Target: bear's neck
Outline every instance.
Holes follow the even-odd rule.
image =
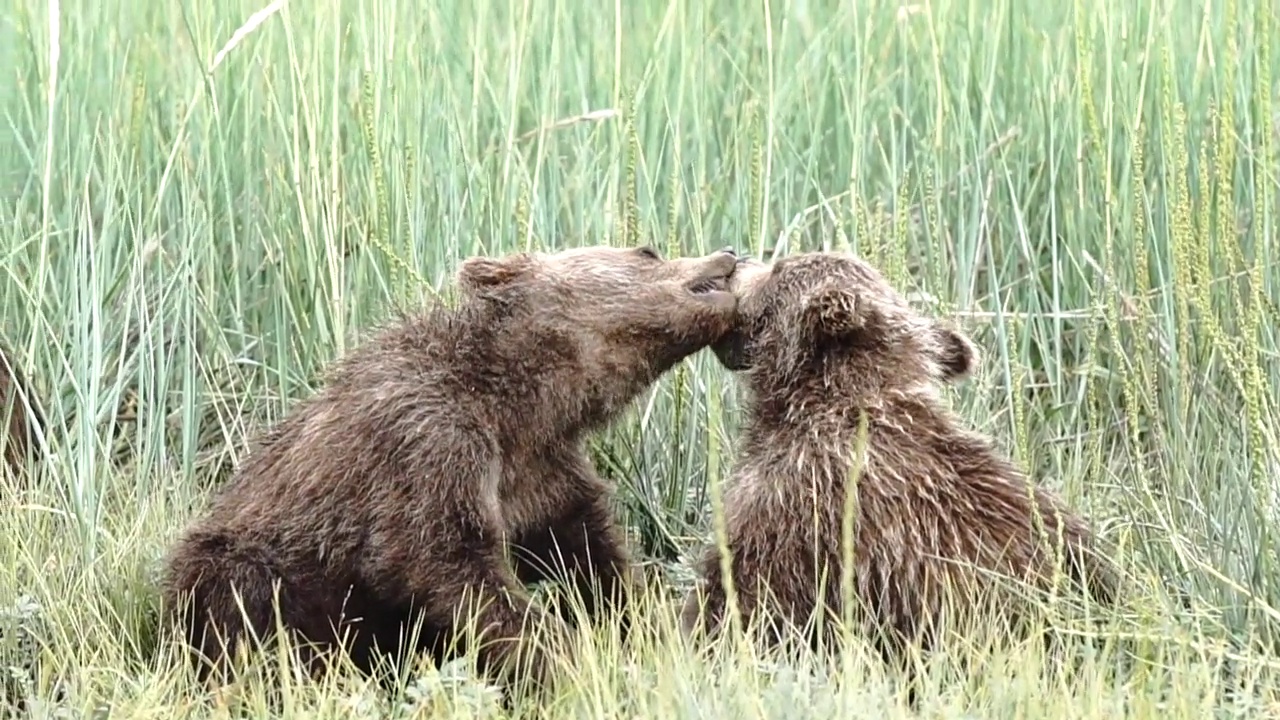
[[[777,374],[760,370],[748,371],[745,384],[748,396],[746,417],[743,427],[745,446],[752,447],[768,444],[803,448],[806,453],[822,452],[828,448],[843,458],[848,455],[844,450],[857,444],[864,424],[869,428],[887,415],[893,414],[898,400],[906,398],[873,368],[858,368],[856,372],[804,373]]]
[[[805,366],[789,368],[761,366],[748,370],[743,379],[754,410],[753,415],[759,416],[762,422],[779,429],[793,427],[805,432],[818,428],[825,432],[839,432],[847,426],[846,417],[857,417],[860,410],[873,411],[882,404],[887,385],[876,367],[842,367],[836,371],[822,367],[818,361],[812,361]]]
[[[743,428],[743,447],[760,448],[764,452],[796,452],[812,456],[828,453],[834,458],[853,458],[852,450],[859,444],[872,441],[874,437],[863,437],[864,427],[869,436],[875,428],[926,428],[933,437],[945,433],[950,426],[941,415],[940,399],[936,386],[925,384],[914,386],[901,384],[871,371],[802,376],[788,381],[779,381],[779,377],[753,372],[749,374],[746,385],[748,399]]]
[[[803,485],[810,490],[833,489],[843,486],[858,456],[860,446],[871,440],[872,418],[868,417],[867,438],[859,437],[857,412],[852,419],[836,416],[836,409],[827,407],[815,409],[821,416],[806,422],[766,404],[755,404],[748,409],[738,444],[741,449],[734,463],[735,468],[750,468],[766,477],[804,477],[808,479]],[[791,496],[798,489],[785,483],[771,491],[782,504],[804,503],[806,499]]]
[[[860,402],[855,398],[832,393],[828,396],[788,394],[753,394],[748,405],[743,430],[748,445],[757,441],[787,444],[792,442],[816,445],[841,445],[855,442],[862,423],[873,423],[883,411],[876,403]]]
[[[601,377],[598,358],[589,357],[572,332],[526,312],[501,312],[499,308],[472,308],[467,322],[461,323],[450,349],[450,364],[459,368],[460,378],[472,395],[485,403],[504,436],[551,443],[576,440],[611,420],[639,392],[617,376]]]

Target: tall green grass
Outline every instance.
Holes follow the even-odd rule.
[[[1010,0],[891,3],[492,2],[155,3],[13,0],[0,11],[0,313],[4,335],[40,391],[50,423],[46,472],[28,489],[5,488],[0,518],[0,608],[27,602],[43,644],[33,694],[73,716],[225,716],[157,644],[157,559],[244,450],[246,435],[279,415],[392,304],[419,303],[446,286],[458,258],[524,248],[649,241],[686,254],[732,245],[765,255],[846,244],[874,260],[934,313],[956,316],[985,350],[982,374],[955,395],[962,413],[1093,518],[1131,576],[1131,602],[1091,636],[1074,671],[1055,669],[1039,645],[954,651],[984,668],[966,677],[930,670],[920,710],[930,716],[1190,717],[1280,714],[1275,671],[1280,624],[1277,374],[1277,25],[1271,0],[1027,3]],[[662,573],[635,641],[621,649],[606,630],[581,651],[574,680],[526,717],[906,717],[901,685],[854,650],[833,670],[814,662],[782,667],[723,648],[704,659],[671,639],[673,603],[689,576],[682,554],[709,537],[708,494],[733,462],[736,386],[708,355],[699,355],[663,379],[625,420],[593,444],[602,471],[614,479],[640,554]],[[391,711],[461,717],[500,711],[493,697],[450,677],[425,673]],[[286,677],[285,706],[313,717],[373,717],[375,697],[356,677],[319,686]],[[275,677],[242,688],[237,705],[251,717]]]

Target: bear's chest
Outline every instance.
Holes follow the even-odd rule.
[[[567,508],[579,500],[582,494],[576,464],[568,459],[557,459],[535,454],[514,457],[503,463],[498,486],[498,506],[504,530],[508,535],[517,536],[546,526],[564,514]]]

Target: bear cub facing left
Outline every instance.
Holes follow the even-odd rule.
[[[480,603],[475,628],[485,634],[475,653],[482,672],[504,676],[526,662],[535,682],[549,679],[549,659],[521,631],[531,607],[525,584],[549,577],[565,578],[580,592],[588,613],[621,608],[630,569],[621,534],[608,507],[609,489],[596,474],[583,446],[585,435],[604,426],[671,367],[721,337],[734,322],[736,299],[726,288],[737,258],[729,248],[707,256],[666,260],[651,248],[588,247],[555,252],[469,258],[458,268],[459,307],[440,306],[387,328],[333,365],[323,389],[259,438],[243,464],[176,544],[168,559],[163,601],[176,616],[192,649],[217,668],[252,634],[268,640],[276,627],[273,594],[278,593],[279,616],[314,673],[323,651],[342,646],[357,667],[370,672],[380,657],[426,652],[438,660],[464,650],[460,613]],[[565,630],[559,619],[537,613],[554,636]],[[417,643],[403,640],[420,623]]]
[[[738,372],[748,393],[737,459],[724,502],[732,580],[742,617],[771,644],[799,629],[812,642],[818,638],[809,623],[825,615],[827,641],[845,610],[888,660],[900,659],[907,643],[935,646],[942,621],[990,619],[1017,624],[1025,610],[996,578],[1020,580],[1046,591],[1057,573],[1104,604],[1116,600],[1117,570],[1099,548],[1089,524],[1054,493],[1032,481],[985,436],[971,430],[940,400],[939,387],[970,375],[978,354],[967,335],[914,311],[874,266],[849,253],[813,252],[780,259],[769,265],[743,260],[729,282],[739,299],[738,324],[712,348],[725,367]],[[716,634],[727,618],[728,607],[717,546],[709,546],[695,560],[700,582],[686,595],[681,626],[689,635]],[[852,567],[844,567],[845,507],[852,507]],[[851,576],[853,598],[840,593],[840,579]]]

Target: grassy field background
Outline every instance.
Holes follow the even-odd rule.
[[[765,255],[847,244],[875,261],[934,313],[955,316],[985,350],[981,375],[954,393],[961,412],[1092,518],[1131,576],[1131,602],[1104,622],[1060,628],[1080,659],[1070,671],[1051,667],[1040,645],[958,649],[930,672],[920,717],[1280,717],[1280,603],[1277,373],[1277,22],[1271,0],[1032,3],[1002,0],[619,3],[355,0],[292,4],[13,0],[0,11],[0,317],[16,361],[33,377],[50,421],[46,472],[28,488],[5,488],[0,515],[0,609],[11,608],[5,638],[31,631],[43,642],[28,690],[40,717],[261,717],[270,676],[211,702],[157,642],[157,560],[243,451],[246,435],[310,391],[319,370],[396,304],[424,302],[466,255],[586,244],[651,242],[694,254],[730,244]],[[671,639],[673,603],[689,578],[683,553],[708,536],[708,492],[731,464],[737,393],[732,378],[703,353],[668,376],[595,446],[642,554],[664,578],[634,643],[620,649],[607,631],[587,640],[572,681],[540,706],[517,706],[522,717],[910,717],[900,685],[852,648],[837,668],[751,657],[727,645],[704,659]],[[285,706],[294,717],[473,717],[502,714],[494,694],[429,668],[389,705],[355,676],[318,686],[286,676]],[[953,673],[958,658],[979,663],[968,677]]]

